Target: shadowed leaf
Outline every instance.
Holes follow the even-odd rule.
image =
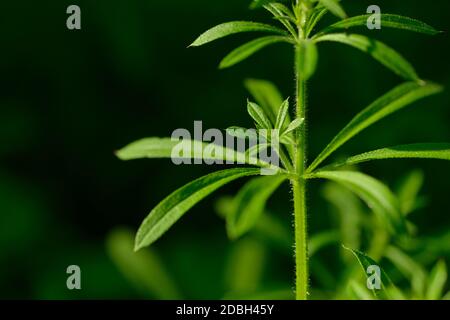
[[[195,47],[200,46],[225,37],[231,35],[239,33],[248,32],[264,32],[275,33],[283,35],[287,35],[287,33],[283,30],[273,26],[261,23],[252,22],[246,21],[235,21],[221,24],[210,29],[198,37],[189,47]]]

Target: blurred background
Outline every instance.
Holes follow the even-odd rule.
[[[270,22],[272,18],[263,11],[249,11],[249,0],[172,0],[22,1],[2,1],[0,8],[0,198],[0,298],[50,299],[145,298],[172,298],[211,299],[222,298],[230,291],[275,291],[286,297],[293,284],[294,272],[288,234],[284,250],[251,235],[239,245],[229,243],[220,213],[227,201],[217,202],[221,197],[234,195],[244,180],[225,187],[192,210],[149,250],[139,256],[131,255],[131,237],[151,208],[176,188],[215,169],[207,166],[175,166],[168,160],[118,161],[113,152],[138,138],[170,136],[176,127],[192,130],[194,120],[202,120],[205,128],[226,128],[232,125],[247,127],[252,124],[246,112],[246,99],[250,97],[243,84],[246,77],[274,81],[285,97],[293,95],[292,50],[285,46],[271,47],[235,68],[220,72],[216,66],[223,56],[252,35],[230,38],[200,49],[186,48],[206,28],[231,20],[254,20]],[[420,19],[446,32],[434,37],[388,29],[369,33],[398,50],[415,66],[420,76],[443,84],[448,88],[443,94],[424,100],[372,127],[340,150],[337,155],[352,155],[386,146],[417,142],[450,142],[450,74],[449,1],[379,0],[382,12],[396,13]],[[319,47],[320,61],[318,72],[311,81],[310,104],[310,155],[315,156],[356,113],[379,96],[401,82],[399,78],[360,52],[344,46],[325,43]],[[432,252],[431,257],[418,261],[428,272],[439,259],[448,260],[449,254],[432,246],[447,245],[450,221],[449,196],[450,167],[447,162],[409,160],[376,162],[362,165],[364,172],[374,175],[394,188],[413,170],[421,168],[424,178],[420,193],[426,199],[410,217],[419,238],[439,239],[424,246],[422,253]],[[321,263],[313,273],[312,284],[324,292],[335,292],[336,282],[351,263],[338,257],[341,248],[337,243],[312,258],[312,265]],[[310,191],[310,231],[312,235],[339,228],[342,222],[324,195],[328,194],[322,183],[313,182]],[[269,202],[270,215],[290,233],[292,210],[288,186],[283,186]],[[72,4],[80,5],[82,14],[82,31],[71,31],[66,28],[66,8]],[[82,272],[82,290],[69,291],[66,286],[66,267],[79,264]],[[349,15],[363,14],[373,1],[342,1]],[[400,285],[408,289],[407,277],[399,277]],[[260,269],[243,270],[257,261]],[[335,18],[328,16],[321,25],[333,22]],[[318,272],[325,264],[329,270]]]

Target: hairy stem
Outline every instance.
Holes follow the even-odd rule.
[[[306,115],[306,82],[302,77],[299,65],[301,50],[297,45],[295,54],[296,92],[296,108],[297,117],[305,119],[304,123],[298,131],[298,141],[295,152],[295,168],[298,178],[292,181],[293,189],[295,229],[295,249],[296,271],[296,300],[306,300],[308,296],[308,289],[309,275],[308,271],[307,224],[306,189],[306,179],[303,177],[306,169],[306,126],[307,122]]]

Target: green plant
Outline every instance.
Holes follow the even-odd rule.
[[[320,168],[321,164],[343,145],[369,126],[421,99],[440,92],[442,88],[436,84],[422,80],[408,61],[387,45],[362,35],[346,33],[348,29],[365,26],[369,15],[348,18],[338,0],[297,0],[289,7],[280,2],[269,0],[254,0],[252,8],[262,7],[271,13],[285,29],[266,24],[240,21],[224,23],[205,32],[192,43],[190,47],[198,47],[230,35],[245,32],[263,32],[272,34],[249,42],[234,50],[221,61],[220,68],[230,67],[242,61],[266,46],[277,43],[286,43],[294,47],[294,58],[296,86],[294,121],[290,120],[289,99],[283,100],[269,83],[252,80],[248,85],[260,103],[248,102],[248,112],[255,122],[258,130],[264,129],[277,132],[281,145],[274,151],[279,155],[282,165],[275,167],[267,162],[253,159],[260,150],[271,147],[264,143],[244,154],[224,147],[215,147],[215,153],[205,152],[207,145],[190,140],[181,141],[190,153],[182,155],[193,159],[206,158],[210,160],[240,160],[248,164],[276,170],[276,175],[254,178],[245,185],[233,202],[233,212],[226,217],[228,234],[232,238],[237,238],[256,226],[264,210],[266,200],[286,180],[290,181],[293,191],[295,231],[296,299],[307,299],[309,290],[307,215],[307,193],[308,181],[312,179],[325,179],[333,181],[345,187],[365,201],[382,222],[387,225],[391,236],[405,238],[408,234],[408,229],[397,198],[388,187],[376,179],[363,173],[350,170],[341,170],[345,166],[381,159],[412,158],[428,158],[450,160],[450,144],[415,144],[390,147],[369,152]],[[344,127],[308,167],[307,159],[307,128],[308,80],[315,74],[318,58],[317,45],[329,41],[346,44],[364,52],[407,81],[385,94],[362,111]],[[135,250],[149,246],[168,230],[179,218],[198,202],[222,186],[236,179],[259,175],[261,170],[253,168],[237,168],[216,172],[200,178],[175,191],[152,210],[141,226],[136,236]],[[167,138],[150,138],[135,142],[116,153],[123,160],[143,158],[173,158],[172,149],[181,143]],[[395,28],[432,35],[437,34],[436,30],[423,22],[397,15],[383,14],[381,20],[382,28]],[[343,20],[314,33],[318,23],[329,12]],[[230,130],[240,138],[252,138]]]

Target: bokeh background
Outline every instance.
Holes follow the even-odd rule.
[[[114,151],[136,139],[152,136],[170,136],[175,128],[193,128],[193,120],[202,120],[207,128],[226,128],[231,125],[250,126],[251,122],[245,111],[245,101],[250,96],[242,84],[246,78],[269,79],[280,87],[284,96],[293,96],[292,52],[287,46],[275,46],[230,70],[218,71],[217,65],[221,58],[250,35],[227,39],[201,49],[187,49],[188,44],[205,29],[225,21],[246,19],[271,21],[263,11],[248,11],[249,0],[212,1],[208,0],[165,0],[27,1],[1,1],[0,13],[0,298],[50,299],[155,298],[159,296],[137,288],[110,257],[106,238],[113,229],[124,227],[135,231],[151,208],[172,191],[190,180],[212,171],[212,167],[198,166],[177,167],[165,160],[122,162],[115,158]],[[350,155],[385,146],[416,142],[450,142],[450,40],[448,32],[435,37],[387,29],[370,33],[398,49],[416,68],[422,77],[444,84],[448,90],[441,95],[416,103],[414,107],[391,116],[363,133],[341,150],[340,155]],[[233,195],[242,181],[226,187],[197,206],[167,233],[152,249],[161,264],[155,267],[169,274],[180,295],[189,298],[221,298],[226,290],[226,264],[232,247],[227,239],[223,221],[214,210],[219,195]],[[333,136],[357,112],[402,80],[357,50],[333,44],[320,45],[320,67],[311,82],[310,103],[310,155],[316,155]],[[450,168],[447,162],[407,160],[367,163],[361,168],[393,186],[406,172],[421,167],[426,176],[423,192],[429,203],[411,218],[425,236],[448,232],[450,223],[449,194]],[[419,0],[378,0],[383,12],[398,13],[420,19],[443,31],[449,30],[450,2],[446,0],[425,1]],[[294,277],[293,260],[289,255],[270,251],[263,273],[264,284],[269,287],[290,286]],[[320,195],[321,185],[314,181],[310,191],[310,230],[312,234],[331,227],[334,220],[327,204]],[[291,223],[291,203],[289,199],[289,186],[284,186],[270,202],[270,209],[288,228]],[[82,291],[69,291],[66,287],[66,267],[73,264],[80,265],[82,272]],[[72,4],[80,5],[82,12],[82,31],[69,31],[66,27],[66,8]],[[373,1],[342,1],[350,15],[362,14]],[[339,264],[330,264],[332,274],[341,272]],[[322,25],[334,20],[329,16]]]

